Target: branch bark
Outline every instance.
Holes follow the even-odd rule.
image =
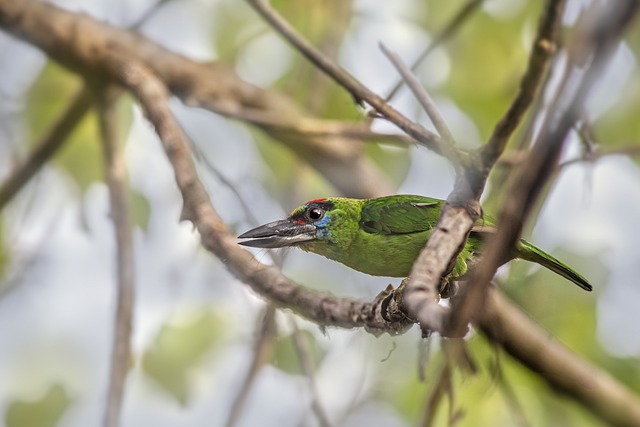
[[[586,409],[598,416],[608,425],[632,427],[640,425],[640,398],[605,372],[577,356],[551,336],[496,290],[492,288],[488,290],[485,308],[476,322],[483,334],[500,345],[513,357],[538,374],[555,390],[559,391],[577,401]]]
[[[503,204],[498,220],[500,227],[494,237],[489,239],[483,260],[471,276],[470,285],[455,303],[455,315],[450,317],[451,330],[461,332],[466,329],[466,325],[483,308],[487,288],[498,267],[506,260],[520,235],[523,224],[541,192],[558,165],[559,157],[567,135],[581,114],[583,104],[593,84],[599,76],[608,59],[612,55],[624,32],[640,7],[640,3],[633,0],[619,2],[605,11],[601,9],[594,14],[597,20],[581,28],[570,52],[570,60],[560,87],[557,92],[541,130],[524,166],[518,170]]]
[[[382,98],[369,89],[336,63],[313,46],[287,22],[269,6],[267,0],[247,0],[262,17],[284,38],[309,60],[350,93],[358,104],[365,102],[375,109],[377,113],[393,123],[409,135],[432,150],[442,154],[440,138],[420,125],[410,120],[392,107]]]
[[[114,225],[116,245],[117,273],[116,306],[108,391],[103,424],[104,427],[118,427],[126,381],[131,355],[131,340],[133,324],[134,294],[134,266],[133,237],[127,187],[127,175],[121,138],[118,136],[117,103],[120,91],[113,87],[100,91],[97,96],[101,135],[103,143],[106,171],[106,180],[110,195],[111,215]]]
[[[200,233],[203,246],[224,261],[229,269],[240,279],[250,285],[252,289],[278,306],[287,308],[319,324],[349,328],[364,327],[375,333],[402,333],[414,323],[404,316],[394,317],[389,310],[391,292],[382,293],[380,297],[369,304],[320,293],[298,285],[282,275],[277,268],[261,264],[247,251],[241,248],[213,207],[207,193],[196,172],[187,139],[168,106],[169,92],[157,77],[133,58],[114,53],[108,67],[121,83],[137,97],[149,121],[153,124],[173,167],[177,184],[181,192],[184,203],[181,219],[191,221]]]
[[[68,12],[48,3],[30,0],[22,1],[0,0],[0,27],[12,34],[23,39],[45,51],[49,57],[81,75],[91,76],[95,79],[110,79],[106,55],[116,50],[136,58],[154,72],[165,83],[172,93],[188,105],[203,108],[228,117],[247,121],[283,144],[316,169],[343,194],[353,197],[373,197],[393,193],[393,188],[371,161],[363,156],[362,134],[348,135],[339,134],[321,135],[304,133],[305,126],[320,127],[325,121],[313,117],[291,99],[277,92],[256,87],[240,79],[231,68],[219,63],[199,63],[168,50],[133,32],[119,29],[97,21],[88,16]]]

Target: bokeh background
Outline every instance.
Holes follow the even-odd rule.
[[[115,303],[115,244],[96,116],[90,112],[61,151],[0,214],[0,425],[15,427],[99,425],[106,397]],[[190,223],[179,223],[181,200],[165,155],[152,129],[131,99],[124,97],[119,104],[135,223],[136,296],[132,358],[120,425],[125,426],[223,426],[246,378],[266,303],[226,271],[224,263],[202,249]],[[562,158],[569,163],[560,170],[535,218],[527,224],[526,238],[567,262],[594,283],[594,293],[585,293],[549,272],[520,261],[501,268],[498,279],[505,292],[548,331],[580,355],[640,393],[640,253],[637,248],[640,207],[640,172],[637,159],[623,153],[581,162],[585,147],[575,131]],[[324,329],[280,310],[273,354],[255,377],[237,426],[318,426],[312,407],[315,398],[336,426],[406,426],[418,423],[446,359],[440,339],[431,338],[425,381],[419,381],[419,354],[425,351],[417,328],[400,337],[375,337],[362,331]],[[280,39],[245,2],[229,0],[173,0],[158,7],[139,28],[141,34],[192,59],[228,63],[244,79],[258,86],[275,88],[321,118],[362,121],[365,115],[345,92],[329,81]],[[460,145],[469,149],[484,143],[515,94],[535,31],[542,1],[486,0],[448,43],[437,48],[416,72],[436,102]],[[185,106],[175,99],[171,106],[200,153],[197,163],[216,209],[236,232],[282,217],[304,200],[339,194],[315,170],[277,142],[245,124]],[[465,2],[459,1],[278,1],[271,4],[315,44],[332,53],[348,71],[379,94],[386,94],[399,78],[377,46],[382,41],[410,64]],[[549,389],[542,380],[474,333],[467,338],[478,372],[454,371],[451,401],[440,404],[436,421],[445,426],[451,410],[457,425],[602,425],[583,409]],[[7,177],[81,86],[78,77],[50,61],[37,49],[0,32],[0,178]],[[605,150],[640,144],[640,82],[638,68],[640,25],[634,25],[584,108],[596,141]],[[370,143],[364,151],[399,192],[445,198],[453,186],[454,172],[446,160],[423,148]],[[369,277],[317,256],[294,250],[277,253],[285,275],[312,288],[368,301],[394,279]],[[130,26],[155,7],[153,1],[60,0],[58,6],[89,14],[120,27]],[[314,380],[304,374],[291,337],[295,328],[302,330],[315,366]],[[429,121],[405,88],[392,101],[398,109],[431,129]],[[486,190],[485,210],[495,214],[505,177],[498,171]],[[564,23],[567,38],[590,1],[569,1]],[[261,262],[274,262],[269,251],[254,251]],[[375,121],[374,130],[393,131],[391,124]],[[560,54],[554,66],[559,67],[566,58]]]

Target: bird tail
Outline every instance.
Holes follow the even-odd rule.
[[[522,240],[517,252],[519,258],[539,264],[576,284],[578,286],[587,291],[591,291],[592,287],[585,278],[576,272],[559,260],[526,241]]]

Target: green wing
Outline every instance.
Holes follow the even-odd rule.
[[[360,226],[365,232],[376,234],[407,234],[431,230],[436,224],[442,208],[444,201],[421,196],[403,195],[395,195],[370,200],[365,203],[361,212]]]

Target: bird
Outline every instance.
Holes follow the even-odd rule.
[[[304,251],[317,254],[338,262],[363,273],[375,276],[408,277],[415,261],[428,240],[439,218],[445,201],[424,196],[412,195],[393,195],[376,198],[360,199],[337,197],[315,199],[307,202],[297,208],[285,219],[264,224],[237,236],[241,245],[260,248],[298,247]],[[592,291],[592,285],[582,276],[559,260],[525,240],[519,240],[512,251],[510,259],[517,258],[536,263],[567,279],[586,291]],[[464,280],[465,276],[481,254],[483,243],[487,235],[497,230],[495,220],[488,215],[483,215],[476,223],[447,280]]]

